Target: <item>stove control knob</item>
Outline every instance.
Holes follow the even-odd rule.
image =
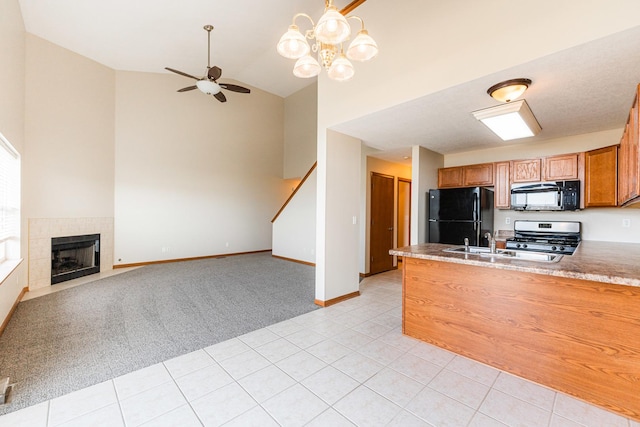
[[[556,251],[557,249],[557,247],[556,246],[552,246],[551,249],[552,251]]]
[[[520,248],[521,246],[520,242],[519,244],[518,242],[515,246],[517,247],[515,248]]]
[[[559,251],[565,251],[565,247],[564,246],[560,246],[559,249]]]
[[[522,248],[527,248],[527,244],[522,244]]]

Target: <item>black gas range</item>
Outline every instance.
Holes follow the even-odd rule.
[[[506,240],[506,248],[541,252],[556,253],[571,255],[575,251],[579,244],[581,239],[581,223],[576,221],[544,221],[516,220],[514,223],[514,237]]]

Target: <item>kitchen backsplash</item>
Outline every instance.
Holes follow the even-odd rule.
[[[580,221],[582,228],[582,240],[606,241],[640,243],[640,209],[622,208],[589,208],[585,210],[570,212],[523,212],[495,209],[494,214],[494,230],[513,230],[513,220],[547,220]]]

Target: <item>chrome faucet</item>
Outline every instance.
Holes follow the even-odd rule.
[[[470,251],[469,244],[469,239],[466,237],[464,238],[465,252],[469,252]]]
[[[490,233],[488,232],[486,232],[484,236],[484,237],[488,239],[489,243],[490,251],[491,254],[495,254],[496,252],[496,244],[495,237],[492,237]]]

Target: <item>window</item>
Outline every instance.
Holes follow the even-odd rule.
[[[20,157],[18,153],[2,134],[0,134],[0,264],[9,260],[15,260],[20,258]]]

